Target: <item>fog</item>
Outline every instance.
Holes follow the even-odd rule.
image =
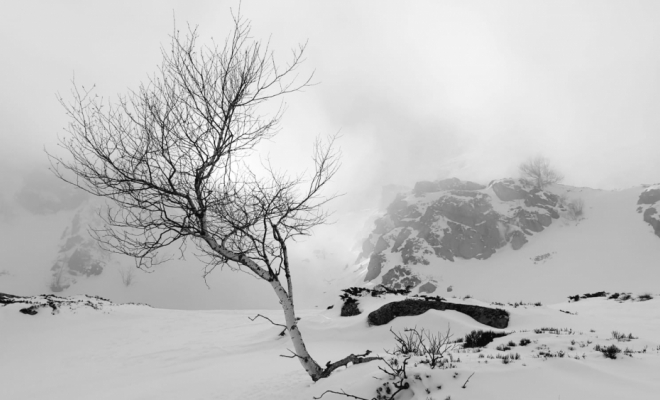
[[[330,205],[336,212],[331,226],[317,230],[317,238],[299,245],[300,261],[316,249],[329,248],[336,258],[316,263],[316,268],[343,267],[354,256],[350,252],[367,220],[359,210],[378,207],[382,186],[392,184],[412,186],[415,181],[454,177],[485,183],[496,178],[515,176],[521,160],[543,153],[565,177],[565,184],[615,190],[660,180],[660,113],[660,52],[660,3],[653,1],[622,2],[616,1],[438,1],[409,3],[378,1],[366,2],[242,1],[241,13],[252,21],[254,38],[270,41],[277,57],[284,62],[296,44],[307,42],[306,60],[301,74],[314,74],[315,85],[286,99],[287,110],[279,136],[259,149],[280,168],[294,174],[312,167],[301,155],[310,154],[315,136],[339,133],[343,166],[328,192],[344,194]],[[0,46],[3,50],[0,99],[0,178],[3,183],[1,228],[7,236],[14,228],[8,221],[21,212],[31,215],[52,215],[72,210],[79,198],[50,180],[44,148],[57,153],[57,138],[68,122],[56,98],[57,92],[66,98],[74,80],[109,98],[135,87],[158,68],[161,45],[167,45],[175,20],[177,27],[198,26],[202,41],[221,41],[230,30],[230,8],[238,9],[239,1],[111,1],[99,2],[65,1],[57,2],[15,2],[0,6]],[[247,280],[226,284],[221,307],[240,307],[229,302]],[[12,242],[5,241],[0,249],[5,260],[19,260]],[[52,245],[35,243],[32,249],[48,260]],[[49,199],[33,200],[45,191],[53,195]],[[301,280],[312,285],[314,273]],[[265,308],[263,301],[249,304]]]

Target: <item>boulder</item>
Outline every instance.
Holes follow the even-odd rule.
[[[405,316],[413,316],[420,315],[431,309],[443,311],[448,310],[454,310],[465,314],[477,321],[483,324],[494,328],[503,329],[508,326],[509,319],[509,315],[505,310],[472,305],[452,303],[436,299],[405,299],[405,300],[389,303],[370,313],[367,318],[367,321],[370,326],[378,326],[386,324],[398,317]]]

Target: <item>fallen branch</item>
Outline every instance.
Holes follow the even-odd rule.
[[[288,329],[285,325],[279,324],[274,322],[269,318],[260,314],[257,314],[256,316],[252,318],[251,317],[247,317],[252,321],[256,320],[258,317],[262,317],[272,323],[271,324],[282,327],[284,328],[282,332],[280,332],[279,336],[284,336],[287,329]]]
[[[473,372],[467,379],[462,387],[463,388],[465,389],[467,384],[470,379],[475,373]]]
[[[346,393],[342,388],[341,392],[339,392],[331,390],[327,390],[322,394],[318,397],[313,397],[313,399],[317,400],[322,398],[326,393],[330,393],[335,394],[342,395],[347,397],[356,399],[361,400],[369,400],[371,399],[367,399]],[[371,400],[376,400],[372,398]]]
[[[354,365],[372,361],[377,360],[382,360],[382,357],[367,357],[372,351],[368,350],[363,354],[356,355],[352,354],[340,360],[333,363],[328,362],[325,367],[321,374],[320,378],[324,378],[329,376],[333,371],[342,366],[347,366],[350,362]]]

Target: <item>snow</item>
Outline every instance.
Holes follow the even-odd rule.
[[[32,317],[18,312],[24,305],[12,304],[0,308],[0,370],[3,398],[19,400],[48,398],[53,399],[310,399],[328,390],[343,391],[367,398],[375,397],[375,388],[387,381],[378,361],[337,370],[328,378],[313,384],[296,360],[280,357],[291,346],[288,337],[278,337],[279,328],[262,319],[251,321],[247,318],[260,312],[277,322],[282,320],[281,313],[274,311],[215,311],[167,310],[135,305],[104,305],[98,309],[87,307],[63,308],[54,316],[47,307]],[[497,339],[481,351],[455,349],[451,357],[460,360],[454,369],[431,369],[423,364],[409,366],[409,375],[420,374],[424,379],[414,382],[414,397],[410,391],[401,394],[402,399],[510,399],[617,399],[622,398],[655,399],[660,389],[660,355],[657,350],[660,327],[660,300],[620,302],[596,298],[544,306],[503,306],[511,314],[510,335]],[[408,326],[444,332],[449,325],[457,338],[472,330],[489,328],[456,311],[431,311],[416,317],[399,317],[386,326],[368,327],[365,313],[354,317],[339,317],[339,300],[333,309],[301,311],[300,327],[310,352],[320,364],[369,349],[385,357],[384,350],[395,347],[389,328],[399,332]],[[647,353],[635,353],[612,360],[593,350],[595,344],[610,345],[641,351],[646,345]],[[522,337],[533,341],[527,346],[516,346],[506,353],[520,353],[521,359],[505,364],[495,357],[504,353],[494,348],[510,341],[519,342]],[[389,294],[384,298],[362,297],[361,305],[367,312],[397,298]],[[631,333],[638,339],[619,343],[610,336],[613,330]],[[539,346],[551,352],[565,351],[565,358],[537,357]],[[572,334],[533,333],[542,326],[570,330]],[[466,299],[466,303],[488,305],[475,299]],[[323,399],[337,399],[346,397],[326,394]],[[461,386],[474,373],[465,390]]]
[[[503,308],[511,313],[508,336],[498,338],[481,351],[454,349],[455,369],[431,369],[424,364],[410,365],[409,375],[419,374],[410,391],[403,392],[396,399],[462,399],[656,399],[660,390],[660,299],[658,293],[660,242],[636,208],[641,187],[612,191],[554,185],[551,192],[585,200],[584,218],[575,222],[562,216],[541,233],[534,234],[518,252],[505,246],[487,260],[458,260],[451,262],[430,257],[431,265],[414,265],[415,273],[441,285],[435,295],[459,297],[450,301]],[[280,310],[184,310],[113,304],[97,299],[75,296],[76,304],[61,307],[54,315],[48,306],[29,316],[18,311],[26,305],[12,304],[0,308],[0,399],[275,399],[309,400],[331,389],[371,399],[377,387],[387,382],[382,362],[373,362],[336,370],[329,378],[313,383],[296,360],[282,357],[291,346],[288,336],[277,336],[281,330],[264,319],[248,320],[260,313],[281,324],[283,316]],[[476,329],[491,329],[456,311],[430,311],[417,317],[400,317],[381,327],[368,327],[366,314],[399,297],[360,298],[361,316],[340,317],[339,289],[362,284],[369,259],[357,265],[307,271],[317,282],[309,287],[294,274],[297,291],[312,293],[314,301],[299,302],[307,309],[298,310],[301,330],[310,352],[320,365],[369,349],[381,356],[395,345],[390,329],[399,332],[411,327],[444,333],[449,326],[456,339]],[[75,293],[94,293],[120,301],[157,301],[156,307],[191,308],[209,302],[219,291],[207,291],[197,271],[190,273],[176,265],[165,265],[153,275],[138,275],[134,285],[124,287],[117,272],[77,283]],[[0,270],[0,292],[44,292],[55,246],[40,254],[16,240],[44,222],[26,217],[24,226],[1,231],[8,255],[15,243],[17,257],[8,258]],[[567,303],[567,296],[604,290],[609,292],[654,293],[650,301],[619,301],[596,298]],[[593,348],[597,345],[632,349],[632,357],[620,353],[615,361],[607,358]],[[501,202],[486,188],[496,211],[506,213],[515,202]],[[531,344],[499,352],[497,346],[530,338]],[[45,225],[62,226],[71,216],[51,215]],[[636,338],[623,343],[612,338],[612,330],[632,334]],[[35,241],[53,242],[44,230],[34,230]],[[316,257],[309,264],[330,266],[336,259]],[[505,365],[498,356],[518,353],[521,358]],[[401,261],[399,254],[390,259],[381,274]],[[513,301],[542,302],[543,306],[505,304]],[[560,334],[534,331],[546,327],[561,329]],[[238,275],[224,270],[215,275],[220,279]],[[331,400],[346,398],[328,393],[322,398]],[[560,354],[565,357],[544,357],[540,353]],[[421,207],[433,196],[426,196],[417,206]],[[262,281],[253,285],[269,291]],[[465,389],[461,388],[469,376],[474,373]],[[235,283],[248,296],[253,293]]]

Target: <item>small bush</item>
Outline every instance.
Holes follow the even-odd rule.
[[[601,347],[600,350],[606,358],[615,359],[617,358],[617,354],[621,352],[619,348],[614,345],[611,345],[607,347]]]
[[[509,341],[507,345],[507,346],[511,347],[515,347],[516,345],[516,343],[512,341]]]
[[[508,335],[508,333],[502,332],[498,332],[477,330],[473,330],[473,331],[466,335],[464,341],[463,348],[471,348],[484,347],[490,343],[496,338],[501,337]]]
[[[501,344],[497,346],[496,349],[500,351],[506,351],[510,350],[510,347],[507,346],[503,344]]]
[[[615,339],[620,342],[625,341],[629,341],[635,339],[638,337],[634,337],[631,332],[627,335],[624,333],[616,331],[612,331],[612,338]]]
[[[394,335],[396,343],[395,349],[388,353],[394,355],[412,356],[412,355],[425,357],[421,363],[427,363],[432,369],[437,366],[442,367],[449,361],[444,358],[445,354],[450,353],[455,346],[455,341],[451,340],[452,336],[449,326],[445,334],[440,332],[434,334],[424,329],[419,330],[416,328],[405,328],[403,333],[396,333],[390,327],[390,332]]]
[[[647,301],[653,299],[653,296],[649,293],[642,293],[644,294],[640,294],[637,299],[640,301]]]
[[[527,339],[528,338],[524,338],[520,340],[519,345],[521,346],[525,346],[531,343],[531,340]]]
[[[567,205],[568,211],[567,215],[570,220],[577,221],[583,216],[584,202],[581,198],[577,198],[570,201]]]

